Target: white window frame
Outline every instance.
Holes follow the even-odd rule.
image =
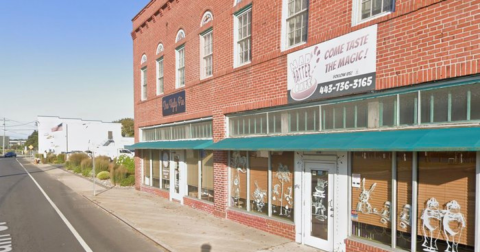
[[[391,0],[391,10],[389,11],[385,11],[375,15],[373,15],[367,18],[363,19],[362,18],[362,2],[366,0],[352,0],[352,5],[353,9],[352,14],[352,26],[353,26],[367,22],[371,20],[385,16],[391,14],[395,9],[395,0]]]
[[[282,7],[282,20],[281,41],[281,51],[283,51],[305,44],[308,40],[308,29],[309,19],[308,21],[309,12],[310,0],[307,0],[307,8],[295,14],[291,17],[288,16],[288,12],[289,2],[293,0],[283,0]],[[303,41],[296,44],[290,45],[288,45],[288,32],[289,28],[287,20],[294,17],[295,16],[301,15],[306,12],[307,17],[307,21],[306,28],[307,37],[306,41]]]
[[[240,11],[234,14],[234,47],[234,67],[237,67],[245,65],[251,63],[252,57],[252,18],[253,20],[252,13],[252,7],[251,5],[247,7],[246,7]],[[246,36],[241,40],[244,41],[250,41],[249,48],[249,57],[248,61],[242,62],[240,61],[239,48],[239,36],[238,32],[240,24],[239,23],[239,18],[250,13],[250,35]]]
[[[176,43],[185,38],[186,34],[185,33],[181,28],[177,33],[175,43],[176,41]]]
[[[163,52],[164,48],[162,43],[160,43],[157,45],[156,54],[156,55],[161,54],[159,53]]]
[[[206,24],[212,21],[213,21],[213,15],[210,11],[206,11],[202,17],[200,27],[201,27]]]
[[[148,77],[147,67],[145,67],[141,69],[141,101],[143,101],[147,100],[147,87],[148,83],[147,79]]]
[[[163,57],[160,57],[156,62],[156,79],[157,95],[160,95],[164,93],[164,61]]]
[[[201,79],[207,78],[212,76],[213,74],[213,31],[214,30],[210,29],[200,34],[201,39],[200,40],[200,56],[201,54],[200,61],[200,75]],[[210,38],[210,52],[206,52],[206,40],[209,36]],[[209,62],[210,66],[207,66]],[[210,71],[208,71],[208,68],[210,68]]]
[[[180,45],[176,50],[176,88],[180,88],[185,87],[185,45]],[[182,81],[182,77],[180,73],[181,71],[183,74],[183,84]]]
[[[143,54],[141,58],[141,64],[143,64],[147,62],[147,58],[146,54]]]

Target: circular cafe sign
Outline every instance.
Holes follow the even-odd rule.
[[[164,151],[162,157],[163,166],[166,168],[170,167],[169,166],[169,156],[167,151]]]

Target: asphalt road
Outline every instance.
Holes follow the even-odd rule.
[[[134,230],[99,208],[44,172],[20,158],[0,158],[0,252],[9,251],[47,251],[51,252],[78,251],[163,251],[160,247]],[[47,196],[41,190],[19,163],[20,161],[26,169],[37,182]],[[50,203],[47,197],[51,200],[58,210]],[[67,223],[71,223],[70,229]]]

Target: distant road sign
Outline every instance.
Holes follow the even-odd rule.
[[[28,147],[31,151],[33,149],[33,145],[29,145]]]

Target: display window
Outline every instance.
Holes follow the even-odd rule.
[[[160,151],[158,150],[153,150],[151,151],[152,155],[152,186],[158,188],[160,187]]]
[[[151,185],[151,175],[150,171],[151,163],[150,154],[150,150],[143,150],[142,153],[143,172],[144,179],[143,180],[145,185]]]
[[[165,150],[164,150],[162,151],[161,152],[161,165],[162,169],[161,173],[162,181],[162,189],[169,190],[170,188],[170,167],[169,169],[170,163],[170,155],[169,151]]]
[[[417,251],[474,251],[475,237],[475,190],[476,182],[475,175],[476,163],[476,152],[420,152],[418,156],[418,195],[417,232],[418,236],[417,243]]]
[[[214,201],[214,183],[213,160],[213,151],[205,151],[201,150],[200,153],[201,158],[202,162],[201,173],[201,199],[204,200],[212,202]]]
[[[187,175],[188,192],[188,196],[196,198],[198,198],[199,180],[199,160],[198,151],[196,150],[186,150]]]
[[[272,152],[271,155],[272,183],[272,198],[271,196],[272,204],[272,216],[290,220],[293,221],[293,212],[294,208],[293,204],[294,200],[294,193],[293,195],[294,187],[294,152]]]
[[[253,151],[248,153],[249,155],[249,161],[250,183],[249,182],[250,189],[250,210],[254,212],[267,215],[268,213],[268,155],[269,155],[268,151]]]
[[[230,159],[230,172],[231,176],[230,181],[231,199],[230,206],[235,208],[246,209],[247,205],[247,169],[248,163],[247,152],[242,152],[237,151],[231,152]]]
[[[396,171],[397,194],[396,211],[396,227],[397,247],[402,249],[409,250],[411,249],[411,221],[412,199],[412,171],[413,153],[409,152],[398,152],[396,162],[397,166]]]
[[[279,152],[257,151],[249,152],[231,152],[230,170],[231,172],[230,188],[231,202],[230,206],[236,208],[242,208],[250,212],[277,218],[293,221],[294,212],[294,152]],[[249,202],[249,206],[244,208],[244,202]],[[245,161],[245,168],[242,167]],[[248,192],[244,188],[248,187]],[[268,194],[270,189],[271,195]]]
[[[464,252],[475,251],[475,220],[476,152],[398,152],[394,153],[380,152],[353,152],[351,167],[352,190],[351,207],[352,236],[378,242],[396,249],[409,251],[416,246],[416,251],[431,252]],[[392,226],[391,219],[395,216],[395,230],[396,239],[392,239]],[[395,190],[396,201],[393,208],[391,202],[391,193]],[[413,201],[413,192],[416,192],[416,201]],[[396,155],[396,162],[392,161],[392,155]],[[411,236],[414,229],[417,236]],[[414,220],[417,226],[413,226]]]
[[[352,235],[355,236],[389,245],[391,244],[391,224],[390,220],[391,202],[392,160],[392,153],[388,152],[357,152],[352,154],[352,179],[354,176],[359,183],[356,183],[351,192],[352,198]]]

